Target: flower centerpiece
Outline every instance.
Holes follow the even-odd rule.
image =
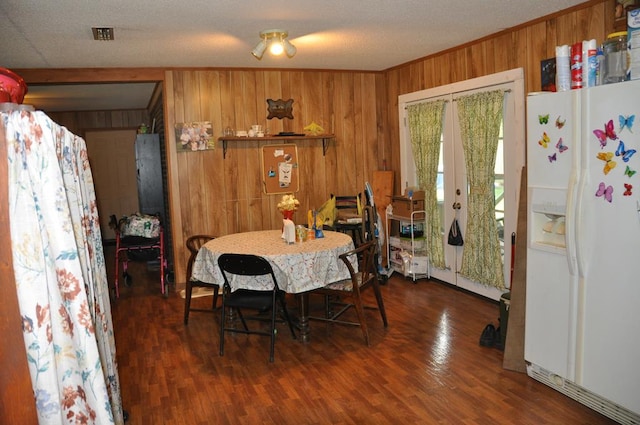
[[[300,203],[293,194],[287,194],[282,197],[281,201],[277,204],[277,208],[281,211],[285,219],[289,219],[292,220],[294,211],[299,207]]]

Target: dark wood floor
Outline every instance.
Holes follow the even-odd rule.
[[[291,338],[287,328],[281,325],[276,344],[275,364],[268,363],[268,338],[240,335],[227,337],[224,358],[218,355],[218,314],[192,313],[189,326],[183,324],[183,299],[175,292],[165,299],[160,293],[158,271],[147,270],[145,263],[130,263],[131,287],[121,287],[121,296],[112,306],[123,403],[130,416],[129,425],[189,424],[573,424],[611,424],[607,418],[520,373],[502,369],[502,351],[479,346],[479,336],[486,323],[497,322],[499,304],[424,279],[415,284],[401,277],[392,277],[382,289],[390,326],[385,330],[376,311],[368,311],[372,346],[366,347],[359,329],[312,322],[311,341],[305,344]],[[110,251],[107,247],[108,272],[112,283],[113,268]],[[202,305],[210,303],[211,298],[203,297],[193,301]]]

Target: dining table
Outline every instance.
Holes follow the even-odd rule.
[[[193,264],[192,279],[223,286],[224,279],[217,262],[219,256],[225,253],[246,254],[256,255],[264,258],[271,264],[280,290],[298,296],[300,340],[306,343],[309,339],[309,304],[308,295],[310,291],[326,286],[330,283],[350,278],[349,270],[338,256],[353,249],[354,245],[352,238],[344,233],[323,230],[323,237],[311,239],[302,242],[288,243],[283,239],[281,230],[263,230],[237,233],[226,235],[213,239],[201,247]],[[233,275],[229,282],[232,291],[239,289],[262,290],[270,290],[273,286],[270,276],[243,276]],[[357,269],[357,260],[353,264]]]

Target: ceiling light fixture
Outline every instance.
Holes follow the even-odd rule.
[[[260,33],[261,40],[250,53],[260,61],[268,47],[272,55],[279,55],[284,52],[290,58],[294,56],[297,51],[296,47],[287,40],[288,32],[280,29],[263,30]]]

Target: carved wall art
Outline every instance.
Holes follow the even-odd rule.
[[[268,119],[276,118],[281,119],[286,118],[293,119],[292,111],[293,107],[293,98],[285,101],[281,99],[275,100],[271,99],[267,99],[269,116],[268,114],[267,120]]]

